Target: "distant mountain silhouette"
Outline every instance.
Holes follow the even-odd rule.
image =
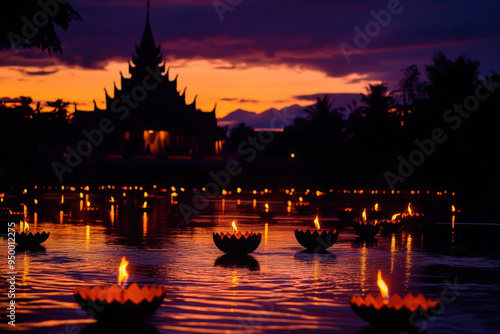
[[[238,109],[230,113],[222,118],[218,119],[218,126],[229,126],[230,128],[240,123],[244,123],[248,126],[254,128],[260,129],[261,128],[270,128],[270,124],[272,119],[276,116],[274,112],[278,109],[272,108],[259,113]],[[283,111],[290,115],[295,115],[295,117],[304,117],[308,115],[302,110],[306,107],[296,104],[278,110]]]
[[[261,129],[262,128],[269,128],[270,122],[275,115],[274,112],[278,109],[272,108],[260,113],[238,109],[231,112],[222,118],[218,118],[218,126],[229,126],[230,128],[240,123],[244,123],[249,127]],[[344,107],[354,99],[359,100],[360,94],[346,93],[325,93],[321,94],[317,94],[296,96],[297,99],[315,101],[317,97],[327,96],[332,98],[334,102],[333,103],[335,107]],[[313,103],[305,105],[294,104],[278,110],[285,111],[291,115],[296,115],[296,117],[308,117],[309,115],[303,111],[306,108],[313,105]],[[345,110],[344,115],[344,119],[347,119],[349,112]]]

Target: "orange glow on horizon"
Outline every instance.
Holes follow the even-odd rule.
[[[216,114],[218,118],[222,118],[230,112],[239,108],[255,112],[261,112],[270,108],[282,108],[293,104],[308,105],[314,101],[298,100],[292,96],[314,94],[328,87],[335,87],[335,93],[362,93],[369,82],[363,79],[362,75],[355,74],[339,78],[327,77],[323,72],[299,68],[292,68],[285,65],[262,67],[254,67],[250,69],[240,68],[220,70],[221,67],[231,67],[230,63],[220,60],[186,60],[180,59],[167,62],[166,66],[172,66],[169,76],[172,81],[178,74],[178,90],[183,91],[186,86],[186,102],[191,103],[197,94],[197,107],[204,111],[211,111],[217,102]],[[128,79],[128,62],[111,61],[102,69],[88,69],[58,65],[44,70],[53,70],[57,73],[38,77],[34,76],[28,77],[24,72],[41,70],[36,66],[18,67],[0,67],[0,83],[4,89],[2,95],[9,97],[29,96],[36,102],[41,101],[43,107],[46,101],[54,101],[60,98],[71,103],[76,102],[79,110],[92,111],[94,98],[99,108],[105,108],[105,88],[111,96],[114,91],[114,82],[121,89],[120,70]],[[51,107],[45,107],[42,111],[52,111]],[[71,104],[68,111],[73,112],[74,108]],[[253,101],[245,103],[240,100]]]

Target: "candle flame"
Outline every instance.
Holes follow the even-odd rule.
[[[236,233],[237,231],[236,221],[235,219],[232,223],[233,232]]]
[[[83,194],[84,193],[80,192],[80,198],[83,198]]]
[[[303,202],[303,198],[301,197],[299,197],[299,202]]]
[[[23,192],[23,194],[26,194],[27,193],[27,189],[24,189]]]
[[[382,271],[378,270],[377,281],[381,294],[384,299],[388,299],[389,293],[388,287],[387,286],[385,282],[383,281],[381,272]]]
[[[27,233],[29,229],[29,224],[25,221],[21,221],[21,228],[22,232],[26,232]]]
[[[402,214],[398,213],[396,214],[394,214],[391,218],[392,221],[396,220],[396,218],[400,215]]]
[[[452,204],[451,211],[453,212],[457,211],[456,210],[455,206],[453,205]]]
[[[87,207],[90,207],[91,205],[90,201],[87,201],[86,203]]]
[[[314,223],[317,231],[318,230],[320,229],[320,225],[318,215],[317,215],[314,221]]]
[[[148,208],[147,207],[147,201],[144,201],[143,206],[144,209]]]
[[[269,211],[269,207],[268,203],[265,203],[265,211],[268,212]]]
[[[364,222],[365,221],[367,220],[366,209],[364,209],[362,214],[362,218]]]
[[[147,198],[149,196],[147,192],[145,190],[144,194],[144,198]]]
[[[64,195],[61,195],[61,204],[64,204]]]
[[[129,261],[126,260],[125,256],[123,256],[119,267],[119,285],[122,286],[127,282],[129,276],[126,270],[127,265],[128,267]]]
[[[411,207],[411,203],[409,203],[408,206],[408,212],[411,216],[412,212]]]
[[[114,203],[115,201],[114,197],[111,197],[111,202]]]
[[[34,204],[37,205],[38,204],[38,200],[36,199],[34,199]]]
[[[378,211],[379,207],[378,203],[376,203],[374,207],[374,210],[377,211]]]

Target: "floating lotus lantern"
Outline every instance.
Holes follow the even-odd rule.
[[[271,211],[268,203],[265,203],[265,209],[263,210],[258,211],[258,214],[262,219],[267,220],[273,219],[277,214],[277,212],[275,211]]]
[[[375,203],[374,207],[369,210],[367,215],[370,220],[379,220],[383,218],[384,218],[384,211],[380,208],[378,203]]]
[[[135,282],[128,287],[123,286],[127,283],[128,275],[126,268],[129,262],[123,256],[119,269],[119,278],[118,285],[115,284],[109,287],[95,287],[91,288],[87,287],[79,288],[75,288],[73,292],[76,302],[88,313],[100,321],[105,321],[116,320],[130,322],[133,320],[144,318],[154,313],[161,304],[166,294],[166,288],[162,286],[157,286],[153,285],[149,287],[146,285],[139,287]]]
[[[311,206],[309,202],[304,202],[302,197],[299,197],[299,202],[295,203],[295,207],[296,211],[300,214],[309,214],[310,210],[311,210]]]
[[[99,208],[91,205],[91,202],[88,200],[86,200],[85,205],[82,205],[83,204],[83,200],[79,201],[81,202],[81,211],[90,212],[95,212],[99,210]]]
[[[348,225],[352,224],[353,221],[356,215],[356,211],[355,209],[350,207],[348,207],[341,209],[337,209],[337,216],[343,224],[348,224]]]
[[[144,200],[148,202],[148,205],[150,205],[154,203],[156,199],[156,197],[154,195],[150,194],[146,191],[145,190],[143,194]],[[183,189],[182,187],[181,190]]]
[[[350,300],[350,306],[356,314],[371,324],[375,327],[384,328],[407,328],[419,323],[419,317],[428,317],[433,316],[440,302],[439,300],[433,300],[425,298],[422,294],[415,296],[410,293],[406,296],[402,298],[396,293],[389,297],[389,290],[382,278],[380,269],[377,276],[377,281],[381,294],[375,297],[369,294],[364,298],[359,295],[353,295]]]
[[[141,212],[150,212],[152,211],[152,207],[148,205],[148,201],[144,201],[142,206],[138,208],[138,211]]]
[[[412,230],[413,229],[419,229],[423,227],[424,223],[424,214],[422,213],[414,213],[411,208],[411,203],[409,203],[408,206],[408,212],[401,215],[401,219],[402,223],[406,229]]]
[[[384,233],[398,233],[401,229],[403,225],[402,221],[397,217],[401,215],[402,214],[398,213],[392,216],[390,220],[381,220],[380,223]]]
[[[262,237],[261,233],[255,233],[252,231],[249,233],[248,231],[243,234],[237,230],[236,221],[233,221],[232,224],[233,230],[232,234],[228,232],[213,233],[213,239],[216,246],[222,251],[227,254],[234,255],[243,255],[248,254],[256,250],[260,244]]]
[[[455,216],[462,212],[462,210],[458,209],[453,205],[451,207],[450,213],[451,211],[451,214]]]
[[[50,232],[43,231],[42,233],[38,232],[34,234],[30,232],[28,232],[29,228],[29,223],[22,221],[20,223],[20,229],[21,233],[17,232],[15,234],[15,239],[16,243],[23,247],[35,247],[46,241],[50,237]]]
[[[339,231],[335,230],[329,230],[321,229],[318,216],[314,219],[315,229],[298,230],[297,228],[295,231],[295,236],[298,242],[305,248],[309,251],[316,251],[323,252],[334,244],[338,240]]]
[[[362,214],[362,220],[356,220],[353,222],[353,226],[355,233],[361,237],[361,238],[366,239],[374,238],[377,233],[378,233],[380,229],[380,225],[377,220],[372,221],[368,221],[367,218],[366,210],[365,208]]]

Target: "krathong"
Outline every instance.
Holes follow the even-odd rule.
[[[397,217],[401,215],[400,213],[393,215],[390,220],[381,220],[380,223],[382,230],[383,228],[383,233],[387,233],[387,234],[400,232],[403,226],[403,225],[402,221]]]
[[[323,252],[327,249],[331,247],[338,240],[339,231],[335,230],[329,230],[321,229],[318,216],[314,219],[315,229],[294,230],[295,236],[300,245],[301,245],[309,251],[319,252]]]
[[[311,210],[311,206],[309,202],[304,202],[302,197],[299,197],[299,202],[295,203],[295,207],[296,211],[300,214],[309,214],[310,210]]]
[[[222,251],[227,254],[234,255],[245,255],[250,253],[256,250],[260,244],[262,237],[261,233],[248,232],[242,233],[237,230],[236,221],[233,221],[232,224],[233,229],[233,233],[225,232],[213,233],[213,238],[214,242],[218,249]]]
[[[380,328],[410,328],[421,322],[422,317],[427,318],[435,315],[438,306],[440,302],[439,300],[433,300],[426,298],[421,294],[415,296],[410,293],[403,298],[396,293],[389,296],[389,291],[388,287],[382,278],[380,269],[377,276],[377,282],[381,294],[376,296],[369,294],[364,298],[359,295],[353,295],[350,299],[350,305],[355,313],[375,327]]]
[[[353,225],[354,230],[356,234],[360,236],[361,238],[366,239],[374,238],[377,233],[378,233],[380,229],[380,225],[377,220],[371,221],[367,221],[366,209],[364,209],[362,216],[362,220],[354,220]]]
[[[23,247],[35,247],[46,241],[50,237],[50,232],[43,231],[42,233],[38,232],[34,234],[30,232],[28,232],[29,228],[29,223],[22,221],[20,223],[20,229],[21,233],[17,232],[15,234],[15,239],[16,243]]]
[[[411,203],[409,203],[408,206],[408,212],[406,213],[401,214],[401,221],[406,230],[420,230],[424,225],[424,215],[423,213],[419,213],[413,212],[412,208],[411,207]]]
[[[79,288],[75,288],[73,291],[76,301],[84,310],[99,321],[114,321],[129,322],[144,318],[154,313],[161,304],[166,294],[166,288],[162,286],[154,286],[149,287],[145,285],[141,287],[135,283],[131,284],[128,288],[125,285],[128,278],[128,274],[126,268],[129,262],[123,256],[119,269],[119,278],[118,285],[114,284],[109,287],[95,287],[91,288],[87,287]]]
[[[264,220],[270,220],[274,218],[274,217],[279,213],[275,211],[271,211],[268,203],[265,203],[265,209],[263,210],[258,211],[258,215]]]
[[[375,203],[374,207],[369,210],[368,214],[368,218],[371,220],[379,220],[383,218],[385,213],[380,207],[378,203]]]
[[[356,215],[356,211],[355,209],[350,207],[348,207],[341,209],[337,209],[337,216],[342,223],[348,225],[352,224],[353,221]]]

